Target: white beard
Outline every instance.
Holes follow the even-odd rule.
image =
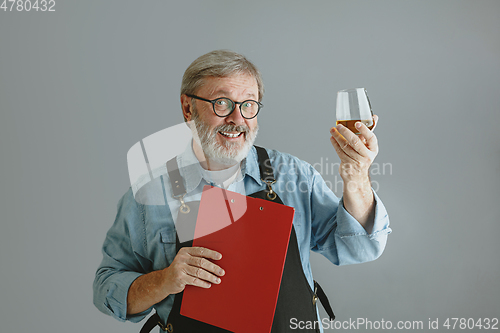
[[[206,159],[216,163],[228,166],[231,166],[241,162],[248,154],[253,145],[253,144],[258,133],[258,126],[252,131],[245,125],[236,126],[227,124],[218,126],[211,131],[209,127],[199,116],[198,111],[193,111],[192,120],[194,127],[191,123],[191,128],[194,140],[202,149],[205,155]],[[245,140],[243,144],[226,142],[224,144],[220,144],[217,140],[217,136],[219,131],[226,132],[242,132],[245,136]]]

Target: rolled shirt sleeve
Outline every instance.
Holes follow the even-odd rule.
[[[376,259],[381,255],[385,248],[388,234],[392,231],[389,227],[389,218],[386,209],[378,196],[374,191],[375,207],[374,225],[371,233],[368,233],[358,221],[344,208],[343,199],[339,200],[327,186],[320,175],[315,170],[313,178],[313,183],[311,195],[311,205],[313,212],[311,249],[323,255],[336,265],[344,265],[360,263],[371,261]]]
[[[129,190],[119,202],[117,215],[114,223],[107,234],[102,249],[103,259],[96,273],[93,285],[93,298],[95,306],[104,313],[112,316],[121,321],[127,320],[138,323],[148,315],[151,309],[135,315],[127,315],[127,297],[129,288],[135,279],[151,270],[151,262],[145,258],[145,235],[144,224],[136,222],[144,220],[140,205],[134,199],[132,194]]]

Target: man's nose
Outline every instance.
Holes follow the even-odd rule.
[[[241,113],[240,106],[239,104],[235,104],[235,108],[233,112],[228,116],[226,117],[226,121],[227,123],[231,123],[236,125],[240,125],[245,124],[245,117],[244,119]]]

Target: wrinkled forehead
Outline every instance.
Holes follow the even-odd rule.
[[[248,73],[237,73],[229,76],[217,77],[210,76],[204,78],[202,83],[197,92],[197,94],[207,94],[213,97],[217,96],[232,97],[243,97],[258,100],[259,96],[259,91],[257,81],[254,76]]]

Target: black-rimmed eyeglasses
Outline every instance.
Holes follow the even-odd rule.
[[[187,94],[187,96],[193,98],[204,101],[209,102],[213,105],[213,109],[215,114],[220,117],[226,117],[230,115],[234,111],[237,104],[239,105],[240,112],[243,118],[247,119],[251,119],[256,117],[263,105],[255,100],[246,100],[242,102],[235,102],[228,98],[223,97],[212,100],[207,99],[203,98],[193,95]]]

